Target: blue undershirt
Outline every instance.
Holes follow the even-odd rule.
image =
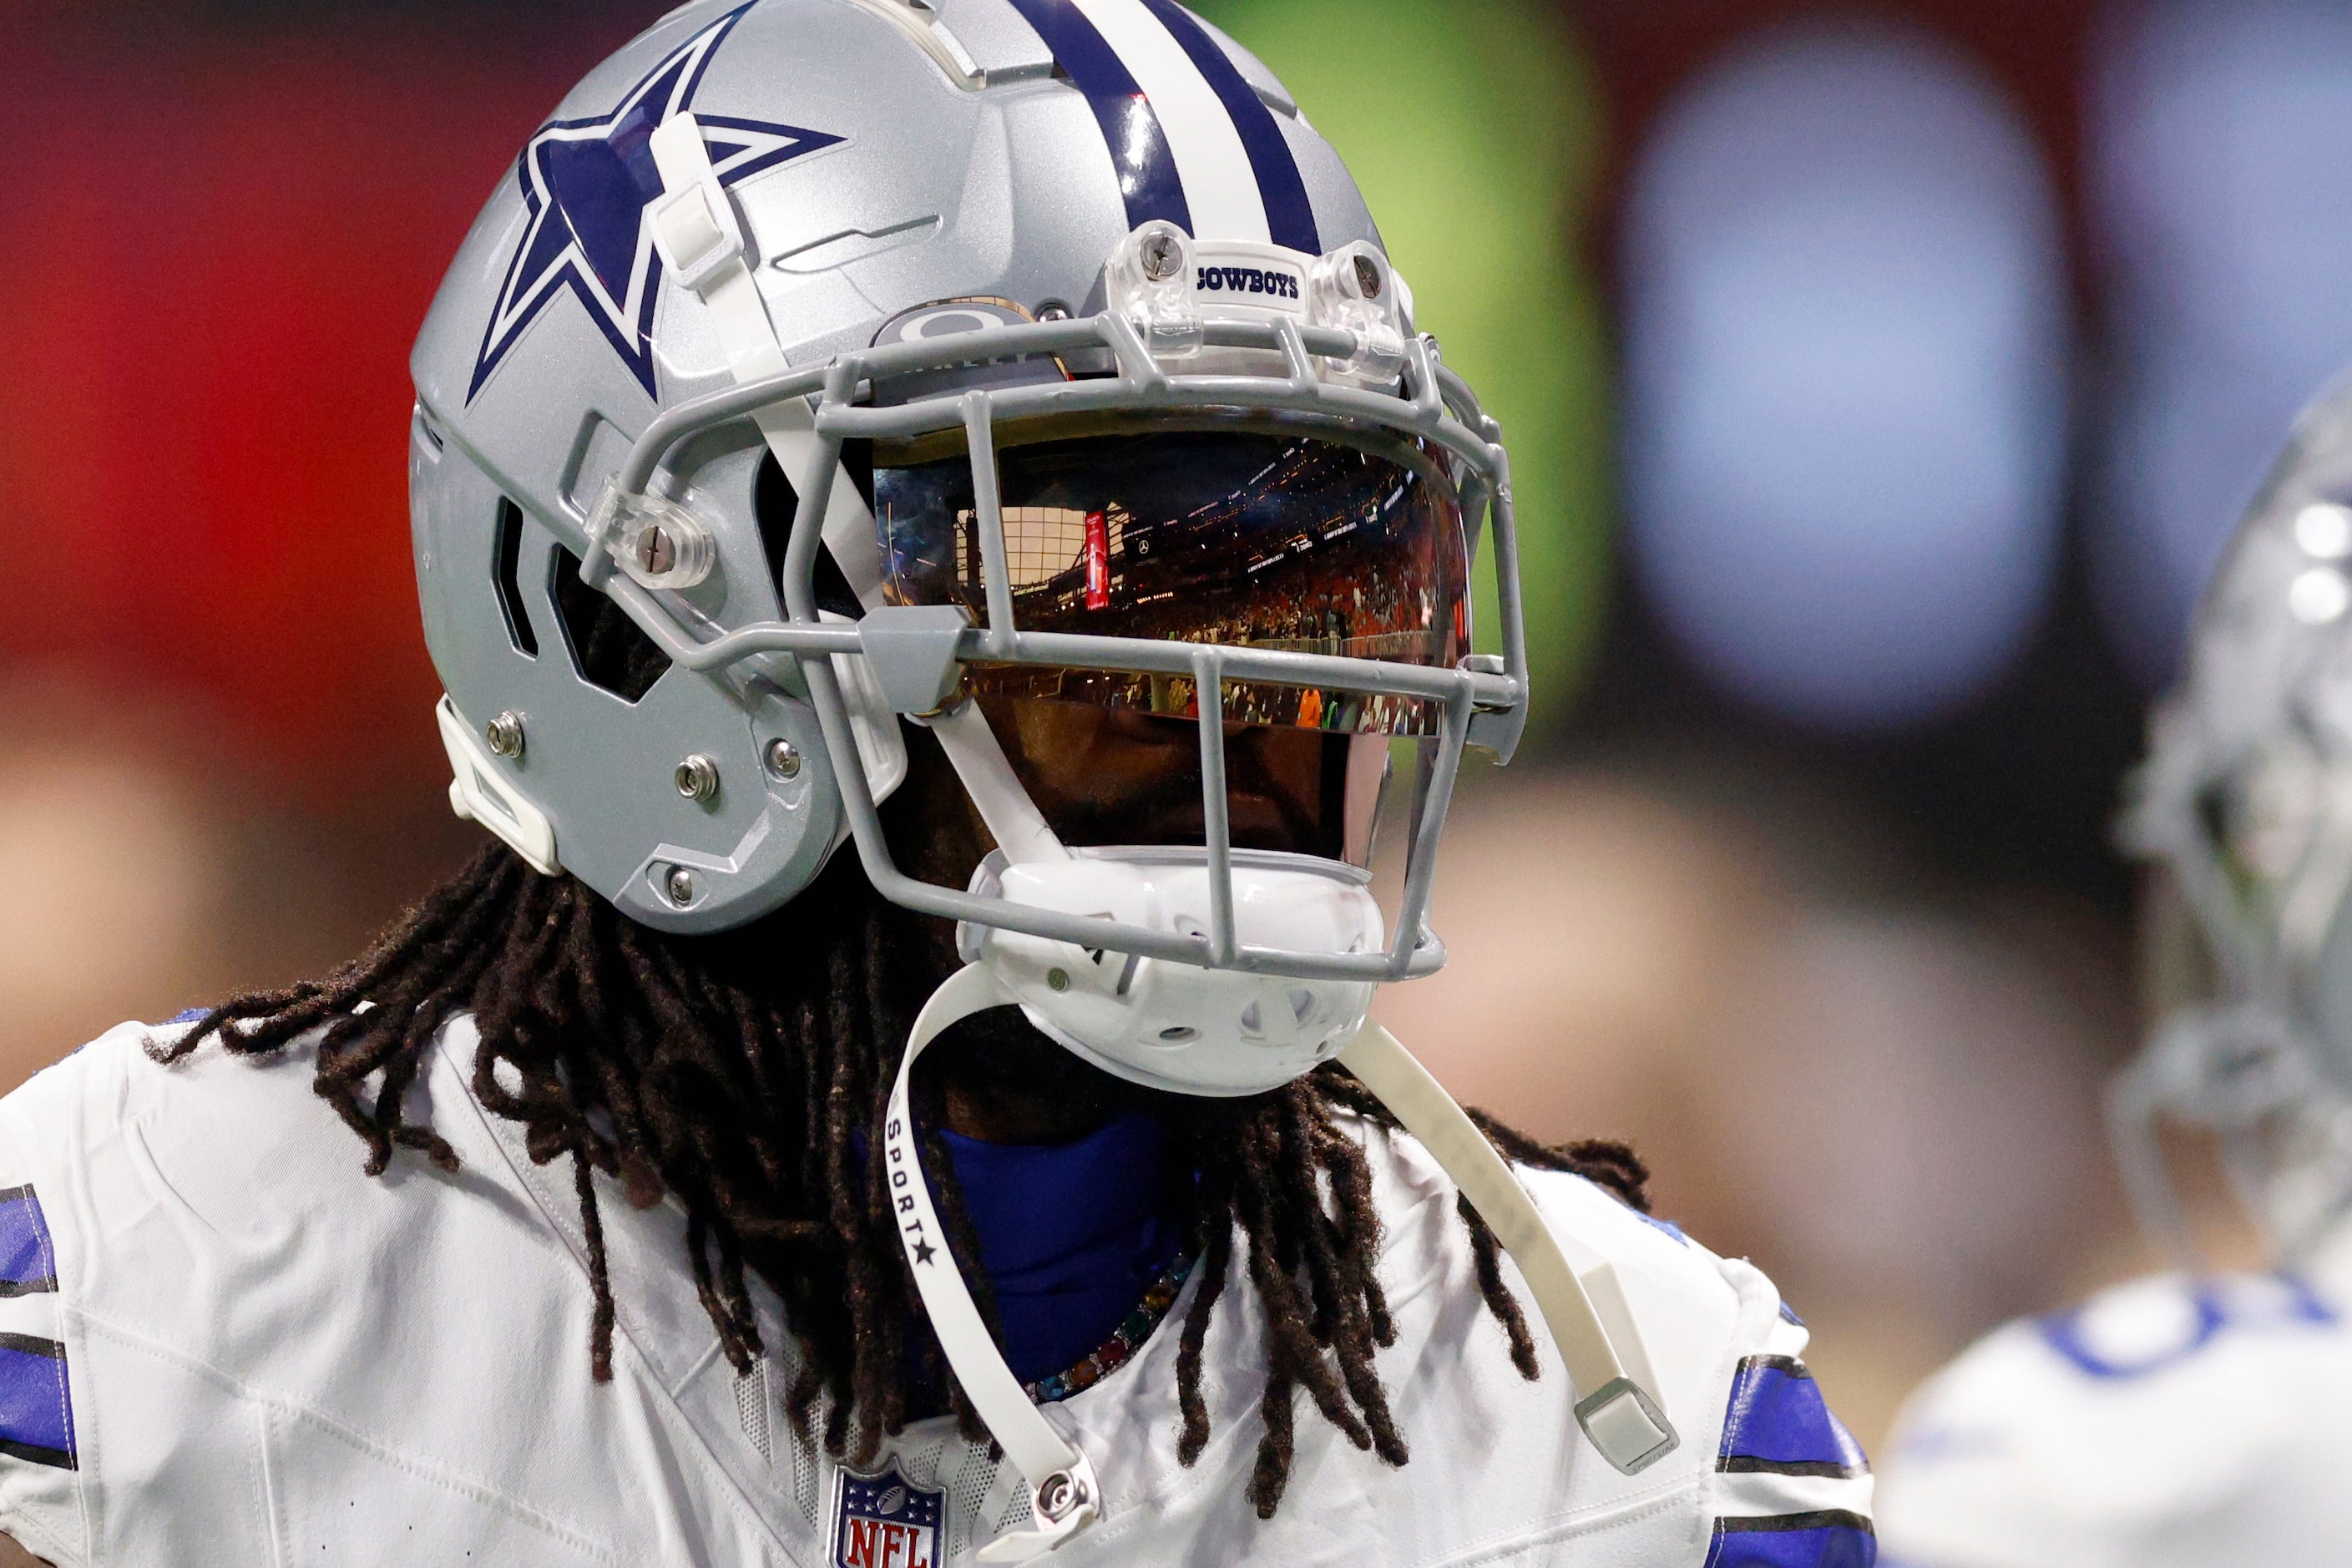
[[[1177,1254],[1182,1238],[1164,1159],[1165,1133],[1151,1118],[1129,1113],[1073,1143],[1044,1146],[992,1143],[941,1131],[994,1295],[1008,1364],[1024,1384],[1066,1371],[1109,1338]]]

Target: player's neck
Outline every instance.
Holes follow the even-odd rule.
[[[953,1081],[944,1086],[945,1121],[948,1131],[982,1142],[1018,1145],[1055,1145],[1068,1143],[1097,1131],[1107,1120],[1108,1110],[1099,1101],[1072,1101],[1069,1098],[1028,1091],[999,1082]]]

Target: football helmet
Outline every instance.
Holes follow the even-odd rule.
[[[991,1545],[992,1561],[1049,1549],[1097,1514],[1091,1470],[1006,1372],[932,1215],[905,1100],[920,1048],[960,1016],[1013,1003],[1045,1034],[1113,1074],[1179,1093],[1246,1095],[1342,1059],[1446,1161],[1524,1268],[1576,1382],[1580,1420],[1612,1463],[1635,1469],[1675,1446],[1634,1328],[1606,1270],[1581,1275],[1454,1103],[1365,1016],[1376,984],[1430,973],[1444,955],[1426,920],[1439,832],[1465,748],[1509,757],[1526,720],[1527,685],[1508,465],[1496,425],[1424,335],[1348,172],[1261,63],[1171,0],[706,0],[676,12],[591,75],[533,138],[465,243],[419,339],[412,462],[415,557],[457,806],[545,873],[569,871],[642,923],[690,933],[738,927],[800,893],[845,839],[885,898],[958,924],[966,967],[926,1005],[899,1075],[884,1142],[911,1272],[956,1375],[1032,1487],[1033,1527]],[[1066,844],[1013,765],[993,714],[1035,702],[1189,721],[1197,736],[1199,843]],[[1228,732],[1253,726],[1329,736],[1349,806],[1327,854],[1235,844]],[[968,888],[946,887],[901,869],[876,809],[907,773],[901,721],[929,727],[998,846]],[[1393,920],[1370,892],[1367,810],[1395,736],[1418,755],[1404,888]],[[1499,656],[1471,651],[1467,582],[1483,541],[1500,585]]]
[[[2132,780],[2121,832],[2126,847],[2159,868],[2147,962],[2171,1004],[2139,1058],[2112,1085],[2109,1109],[2127,1188],[2151,1235],[2194,1264],[2195,1254],[2155,1135],[2158,1121],[2173,1116],[2220,1135],[2225,1170],[2285,1260],[2321,1237],[2352,1196],[2352,384],[2345,379],[2311,403],[2227,548],[2198,613],[2187,675],[2153,714],[2149,754]]]

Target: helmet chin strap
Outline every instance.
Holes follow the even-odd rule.
[[[1565,1363],[1576,1396],[1575,1416],[1603,1458],[1622,1473],[1636,1473],[1672,1451],[1680,1442],[1657,1397],[1657,1384],[1622,1284],[1612,1267],[1555,1229],[1460,1106],[1386,1029],[1368,1020],[1338,1059],[1381,1099],[1453,1179],[1519,1266]],[[1013,994],[983,962],[966,965],[936,991],[918,1016],[887,1102],[883,1143],[889,1195],[910,1273],[946,1358],[980,1417],[1030,1486],[1034,1526],[1000,1536],[978,1553],[982,1563],[1019,1563],[1059,1546],[1100,1516],[1102,1493],[1089,1461],[1024,1391],[985,1326],[947,1241],[923,1172],[908,1089],[915,1064],[924,1050],[953,1024],[982,1010],[1014,1003]],[[1570,1263],[1571,1247],[1587,1260],[1581,1270]]]
[[[740,384],[791,370],[752,272],[752,260],[739,215],[714,169],[698,121],[690,112],[671,114],[652,134],[648,142],[666,189],[649,204],[653,236],[673,277],[705,302],[734,380]],[[871,552],[873,521],[856,489],[843,475],[831,487],[822,531],[861,603],[877,603],[880,578]],[[803,483],[820,450],[813,413],[803,399],[791,399],[761,407],[751,416],[787,479],[796,487]]]
[[[908,1088],[915,1061],[950,1026],[976,1013],[1012,1001],[988,969],[975,963],[960,971],[936,991],[917,1017],[888,1101],[883,1140],[886,1178],[901,1243],[928,1317],[950,1364],[978,1415],[1031,1488],[1033,1527],[999,1535],[978,1552],[984,1563],[1020,1563],[1060,1545],[1098,1517],[1101,1493],[1090,1463],[1031,1400],[998,1350],[960,1272],[922,1173]]]
[[[1055,835],[1018,779],[977,701],[968,700],[947,712],[915,721],[925,725],[936,737],[966,793],[1007,860],[1014,864],[1067,860],[1071,854]]]
[[[739,384],[790,369],[752,273],[747,240],[734,205],[717,176],[698,122],[691,113],[678,111],[657,127],[649,142],[666,189],[651,205],[655,237],[677,279],[702,300]],[[974,703],[929,722],[993,835],[1014,860],[1067,858],[1017,782]],[[874,559],[874,521],[846,473],[836,469],[822,527],[823,537],[860,602],[871,608],[882,603],[881,579]],[[835,663],[855,724],[872,736],[877,766],[870,766],[879,800],[904,774],[907,763],[887,703],[860,697],[869,683],[861,679],[856,661],[836,657]],[[804,400],[792,399],[756,410],[752,416],[786,478],[801,484],[819,449],[812,415]]]

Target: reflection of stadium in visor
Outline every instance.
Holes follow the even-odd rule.
[[[1032,437],[1013,426],[999,432],[998,469],[1015,620],[1022,630],[1201,642],[1452,668],[1469,649],[1465,531],[1457,498],[1435,456],[1412,440],[1281,416],[1218,416],[1189,414],[1042,421]],[[893,603],[962,605],[985,623],[985,588],[970,465],[959,432],[908,443],[877,443],[873,495]],[[1362,733],[1433,734],[1441,727],[1435,705],[1416,699],[1234,680],[1225,690],[1228,720]],[[969,687],[978,694],[1055,698],[1170,716],[1197,713],[1194,683],[1182,676],[978,664],[968,668]]]

